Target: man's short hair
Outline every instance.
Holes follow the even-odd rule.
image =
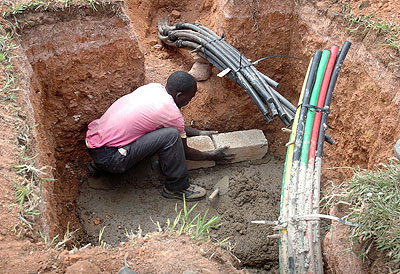
[[[168,91],[171,92],[176,92],[178,91],[184,93],[189,92],[193,92],[197,90],[197,83],[193,76],[190,74],[184,71],[177,71],[173,73],[168,77],[168,78],[166,86]]]

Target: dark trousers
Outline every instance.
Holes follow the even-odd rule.
[[[89,153],[93,159],[98,168],[111,173],[123,173],[145,158],[158,153],[162,172],[166,177],[165,187],[169,190],[173,191],[186,189],[189,185],[188,173],[183,144],[178,130],[172,127],[167,128],[162,128],[146,134],[133,142],[120,148],[103,146],[99,148],[89,149]]]

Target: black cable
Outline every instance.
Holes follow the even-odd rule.
[[[330,81],[328,86],[327,93],[325,99],[324,105],[324,109],[329,109],[334,89],[341,69],[345,58],[352,43],[347,40],[343,45],[337,57]],[[319,132],[318,137],[317,146],[316,157],[322,157],[323,149],[323,145],[325,138],[325,133],[327,125],[326,126],[328,116],[328,112],[322,112]]]

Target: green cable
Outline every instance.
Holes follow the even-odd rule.
[[[323,79],[330,54],[330,50],[324,49],[318,68],[315,83],[312,92],[307,113],[307,117],[304,129],[304,132],[302,146],[300,162],[307,165],[312,130],[314,119],[315,113],[315,109],[309,106],[316,106],[318,99]]]

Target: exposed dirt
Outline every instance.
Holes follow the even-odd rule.
[[[77,243],[87,241],[85,229],[93,239],[103,225],[107,225],[104,236],[107,242],[117,243],[123,234],[118,227],[136,229],[139,222],[126,216],[133,213],[126,207],[117,212],[114,206],[128,203],[128,194],[138,198],[142,204],[151,205],[151,198],[158,199],[159,179],[132,182],[128,175],[108,179],[122,181],[111,191],[88,189],[85,167],[88,158],[83,141],[87,123],[96,118],[117,98],[145,82],[164,82],[171,72],[179,69],[188,71],[194,60],[189,52],[163,46],[158,40],[156,33],[156,22],[167,15],[171,22],[182,21],[199,22],[219,33],[225,32],[227,41],[253,60],[266,56],[281,54],[296,56],[302,59],[270,59],[261,63],[258,69],[282,84],[281,93],[296,104],[308,61],[314,51],[350,40],[353,44],[342,70],[335,90],[329,123],[334,129],[329,131],[336,141],[336,145],[325,147],[324,167],[343,166],[359,166],[372,169],[392,154],[395,141],[400,138],[399,115],[400,94],[399,55],[393,49],[381,46],[382,34],[372,31],[351,34],[345,30],[349,23],[343,18],[350,4],[356,14],[375,14],[380,17],[399,23],[399,3],[392,1],[249,1],[242,2],[223,0],[185,1],[152,1],[126,0],[125,5],[127,17],[120,11],[118,3],[97,7],[98,11],[77,4],[67,9],[59,5],[51,6],[47,11],[34,9],[21,15],[28,23],[20,33],[23,58],[17,61],[20,93],[16,91],[22,110],[2,94],[1,127],[3,133],[0,166],[4,175],[0,182],[0,191],[5,194],[0,197],[0,266],[4,273],[41,272],[63,273],[74,263],[107,273],[116,272],[123,264],[120,260],[124,258],[140,273],[160,273],[183,272],[187,268],[204,273],[235,273],[230,261],[223,252],[205,248],[184,238],[162,235],[139,241],[134,247],[121,246],[116,249],[85,249],[74,254],[67,251],[46,250],[42,244],[33,244],[37,239],[28,231],[16,229],[26,240],[17,242],[13,229],[18,222],[17,207],[10,207],[14,200],[11,182],[16,175],[12,168],[19,160],[17,147],[23,142],[16,135],[27,132],[30,137],[30,156],[38,153],[36,165],[49,165],[54,168],[50,175],[58,180],[43,186],[42,230],[52,235],[63,234],[68,226],[72,230],[79,228]],[[257,266],[275,274],[277,253],[276,242],[265,237],[273,232],[267,228],[247,224],[252,219],[274,219],[278,215],[280,172],[278,158],[284,156],[288,136],[280,132],[281,122],[277,119],[268,125],[246,94],[229,79],[216,77],[216,69],[209,80],[199,83],[199,91],[194,100],[183,110],[187,124],[201,128],[223,131],[256,128],[263,129],[269,141],[270,155],[262,161],[193,172],[191,178],[208,189],[226,173],[232,177],[232,189],[217,205],[204,203],[200,206],[223,216],[225,225],[215,232],[219,237],[231,235],[235,255],[250,265]],[[325,170],[323,174],[324,187],[330,179],[337,185],[351,173],[341,170]],[[108,199],[110,212],[100,212],[93,199]],[[332,249],[326,258],[331,258],[347,246],[343,243]],[[327,271],[340,274],[340,267],[329,261]],[[174,202],[170,202],[169,210],[163,217],[172,217]],[[83,225],[79,224],[78,204],[82,213]],[[166,219],[155,217],[161,223]],[[77,202],[79,188],[82,193]],[[28,133],[24,123],[30,126]]]
[[[138,238],[133,242],[125,243],[113,248],[105,248],[97,247],[78,250],[61,250],[47,249],[44,244],[33,244],[28,241],[14,241],[8,248],[14,251],[0,250],[0,260],[2,273],[67,273],[71,274],[86,273],[116,273],[126,264],[138,273],[183,273],[189,270],[199,273],[245,273],[234,268],[231,259],[223,249],[207,243],[195,241],[186,236],[166,233],[162,234],[155,233],[149,238]]]
[[[57,217],[49,216],[47,222],[51,224],[52,236],[62,233],[68,223],[75,229],[77,220],[68,216],[76,214],[73,200],[78,194],[79,187],[77,181],[82,175],[82,171],[76,173],[73,169],[82,170],[88,157],[85,149],[84,138],[88,123],[97,118],[97,114],[105,111],[107,105],[143,83],[143,54],[137,50],[138,42],[128,19],[117,15],[113,10],[100,9],[101,16],[95,15],[93,10],[82,8],[78,10],[71,9],[69,15],[62,11],[56,11],[52,13],[40,12],[27,15],[24,19],[36,24],[25,26],[21,33],[22,37],[22,45],[27,57],[31,88],[32,94],[30,98],[34,111],[33,115],[38,124],[36,128],[41,163],[55,167],[54,178],[59,179],[53,184],[45,184],[44,188],[48,193],[49,211],[56,213]],[[138,69],[132,72],[132,67]]]

